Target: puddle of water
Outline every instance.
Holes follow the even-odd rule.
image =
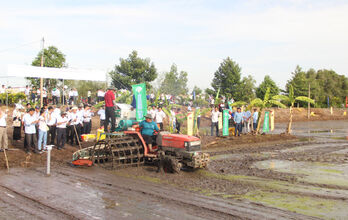
[[[317,121],[297,122],[293,122],[292,129],[292,134],[296,135],[297,136],[307,137],[326,138],[331,139],[331,137],[341,138],[343,137],[347,139],[348,141],[348,121],[346,120],[334,120],[330,121]],[[276,125],[276,129],[272,132],[270,132],[275,134],[284,132],[287,124],[285,123],[280,123]]]
[[[246,194],[242,198],[252,201],[265,204],[273,207],[280,208],[299,213],[306,215],[317,217],[325,219],[343,219],[347,217],[346,209],[347,205],[345,201],[338,200],[334,200],[304,196],[294,195],[275,192],[254,191]]]
[[[282,160],[267,160],[265,161],[261,161],[254,163],[255,167],[263,169],[271,169],[275,171],[295,174],[299,174],[302,176],[298,179],[308,182],[313,183],[343,186],[348,187],[348,164],[341,164],[339,165],[335,164],[308,162],[301,162]]]

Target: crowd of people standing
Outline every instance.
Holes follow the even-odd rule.
[[[234,132],[235,136],[239,136],[243,133],[247,134],[248,133],[255,132],[257,128],[257,123],[259,115],[257,109],[253,109],[253,114],[247,107],[245,111],[242,111],[242,108],[238,107],[236,111],[230,110],[229,113],[229,126],[235,128]],[[220,105],[221,106],[214,106],[212,111],[211,114],[211,136],[213,136],[215,131],[216,136],[219,136],[219,117],[221,117],[222,113],[222,112],[225,107]],[[244,127],[244,132],[243,130]]]
[[[22,130],[24,130],[24,148],[26,152],[32,151],[35,153],[41,153],[45,148],[47,144],[52,145],[56,145],[58,149],[64,148],[66,142],[70,142],[71,145],[78,145],[82,134],[88,134],[91,132],[93,111],[90,105],[83,105],[67,107],[64,112],[63,110],[55,105],[49,106],[45,105],[41,108],[37,105],[34,109],[28,102],[26,108],[19,104],[17,104],[12,113],[13,121],[12,125],[13,127],[13,140],[17,141],[21,140]],[[0,111],[0,138],[3,138],[7,140],[7,135],[6,128],[7,126],[6,119],[9,113],[5,111]],[[3,148],[7,149],[8,145],[6,142]],[[6,136],[2,135],[3,130]]]

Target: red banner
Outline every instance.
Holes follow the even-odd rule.
[[[347,109],[348,107],[348,97],[346,95],[346,104],[345,105]]]

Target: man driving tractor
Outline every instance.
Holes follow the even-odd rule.
[[[159,131],[159,129],[156,123],[152,121],[152,116],[151,114],[147,114],[145,117],[145,120],[140,123],[139,126],[141,130],[141,134],[148,147],[150,152],[153,152],[152,145],[154,141],[155,136],[154,133],[155,131]]]

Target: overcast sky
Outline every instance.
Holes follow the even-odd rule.
[[[280,87],[284,87],[285,83],[290,77],[297,64],[305,69],[312,68],[319,69],[323,68],[332,69],[341,74],[348,75],[348,1],[338,0],[220,0],[177,0],[169,1],[159,0],[139,1],[125,0],[121,1],[111,0],[72,0],[8,1],[0,0],[0,77],[6,73],[8,64],[30,64],[40,49],[40,39],[44,36],[46,46],[54,45],[66,55],[68,65],[72,67],[83,67],[110,70],[118,63],[120,57],[126,58],[132,50],[137,50],[140,56],[150,58],[160,72],[168,71],[172,63],[177,64],[179,70],[188,71],[190,89],[195,85],[204,88],[209,87],[214,74],[223,59],[229,56],[241,66],[243,76],[252,75],[260,83],[267,73]],[[22,81],[11,79],[9,83],[15,85]],[[0,78],[6,84],[4,78]]]

